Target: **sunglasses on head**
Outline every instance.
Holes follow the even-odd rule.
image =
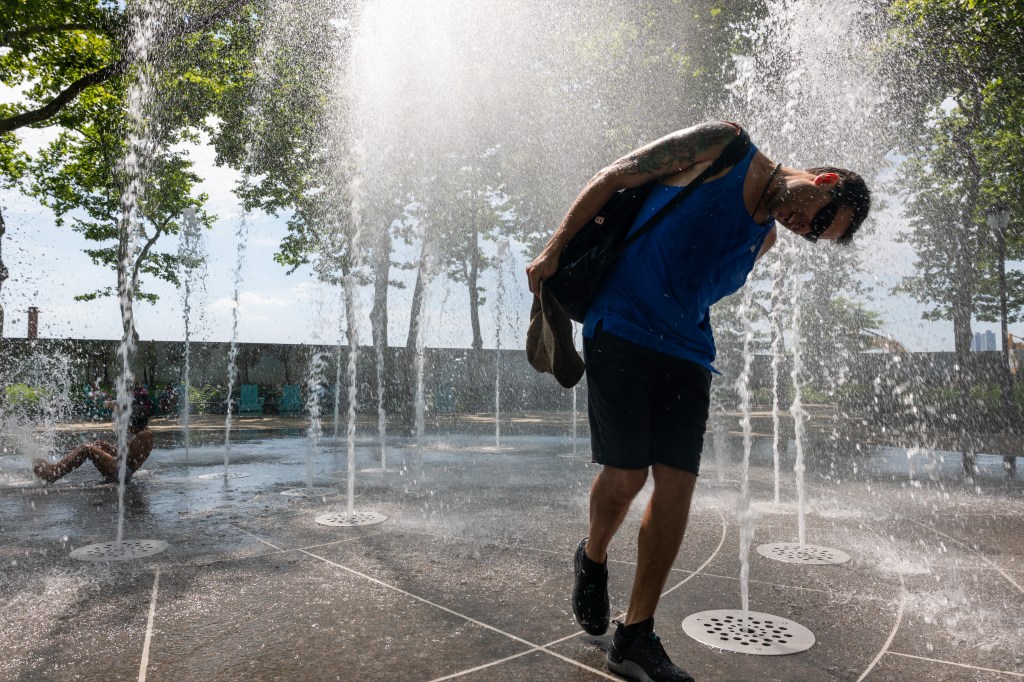
[[[810,231],[802,235],[802,237],[813,243],[817,242],[823,233],[828,230],[836,216],[839,208],[838,187],[834,187],[831,192],[831,199],[828,204],[819,209],[811,221],[810,227]]]

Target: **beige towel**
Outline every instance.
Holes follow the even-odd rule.
[[[583,376],[585,369],[584,363],[574,345],[571,320],[554,297],[546,292],[541,282],[541,295],[534,298],[526,342],[527,357],[532,367],[539,372],[551,373],[563,387],[570,388],[576,385]]]

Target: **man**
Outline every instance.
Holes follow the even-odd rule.
[[[596,636],[608,628],[607,549],[633,501],[651,474],[655,485],[639,529],[637,568],[627,612],[618,626],[606,660],[611,670],[636,680],[672,681],[693,679],[670,661],[653,629],[653,615],[682,541],[699,468],[715,352],[708,307],[742,287],[757,258],[771,249],[777,237],[776,223],[810,241],[849,242],[870,209],[870,191],[857,174],[836,167],[801,170],[774,163],[752,145],[743,160],[708,179],[626,250],[610,269],[588,311],[583,328],[593,461],[603,465],[591,488],[589,533],[576,550],[573,610],[583,629]],[[541,282],[556,272],[561,250],[618,190],[656,182],[640,212],[634,230],[709,166],[740,130],[734,123],[710,122],[673,133],[633,152],[599,171],[586,185],[541,254],[527,268],[530,290],[539,296]]]

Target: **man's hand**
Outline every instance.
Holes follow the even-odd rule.
[[[527,266],[526,271],[528,278],[530,291],[536,296],[540,296],[540,282],[554,275],[558,268],[559,260],[559,252],[548,247]]]

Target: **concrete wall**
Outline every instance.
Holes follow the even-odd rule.
[[[428,400],[452,403],[461,412],[494,410],[497,351],[493,350],[426,349],[424,364],[424,392]],[[340,359],[342,385],[347,386],[348,348],[321,347],[299,344],[240,344],[238,352],[239,384],[259,383],[261,395],[271,395],[285,384],[305,384],[311,357],[317,351],[324,355],[323,383],[333,387]],[[0,375],[10,383],[18,382],[16,370],[33,354],[68,357],[75,384],[82,386],[98,379],[103,386],[112,387],[118,374],[117,341],[4,339],[0,348]],[[876,392],[900,388],[951,387],[956,362],[952,353],[920,353],[900,354],[864,353],[851,366],[845,383]],[[550,376],[536,373],[528,364],[523,350],[501,350],[501,404],[503,410],[567,410],[572,405],[572,392],[561,388]],[[150,386],[152,392],[183,382],[185,363],[184,343],[144,341],[139,344],[132,363],[136,379]],[[385,364],[387,409],[392,413],[409,409],[416,384],[414,356],[403,348],[389,348]],[[229,343],[192,343],[190,351],[190,378],[193,386],[226,387]],[[372,348],[363,347],[358,354],[357,403],[369,412],[376,409],[376,359]],[[997,352],[971,353],[971,372],[978,382],[997,383],[1001,367],[1001,355]],[[764,391],[771,387],[771,357],[754,356],[751,381],[752,389]],[[734,371],[740,363],[725,358],[720,364],[726,374],[715,379],[718,387],[730,393],[735,381]],[[578,386],[578,405],[585,410],[586,390],[584,381]],[[784,383],[788,383],[789,365],[783,361],[781,370]]]
[[[493,411],[499,354],[494,350],[426,349],[424,360],[424,392],[428,399],[452,403],[459,411]],[[260,385],[261,396],[272,393],[286,384],[302,384],[304,390],[313,353],[323,354],[322,383],[333,389],[340,360],[342,386],[348,386],[348,348],[316,347],[303,344],[239,344],[237,359],[239,375],[235,386],[252,383]],[[14,370],[34,353],[50,356],[60,354],[69,358],[74,384],[83,386],[98,379],[103,387],[113,387],[119,372],[116,341],[7,339],[3,341],[0,376],[18,378]],[[561,388],[551,376],[538,374],[528,364],[523,350],[500,351],[501,401],[502,410],[563,410],[571,408],[572,392]],[[131,366],[136,379],[150,387],[151,393],[185,380],[185,345],[180,342],[148,342],[139,343]],[[408,408],[416,388],[415,357],[403,348],[389,348],[385,360],[386,400],[389,411],[401,411]],[[194,343],[190,347],[189,374],[192,386],[226,387],[230,343]],[[362,347],[357,355],[357,403],[368,411],[376,410],[376,357],[372,347]],[[581,397],[585,401],[585,385],[580,383]]]

